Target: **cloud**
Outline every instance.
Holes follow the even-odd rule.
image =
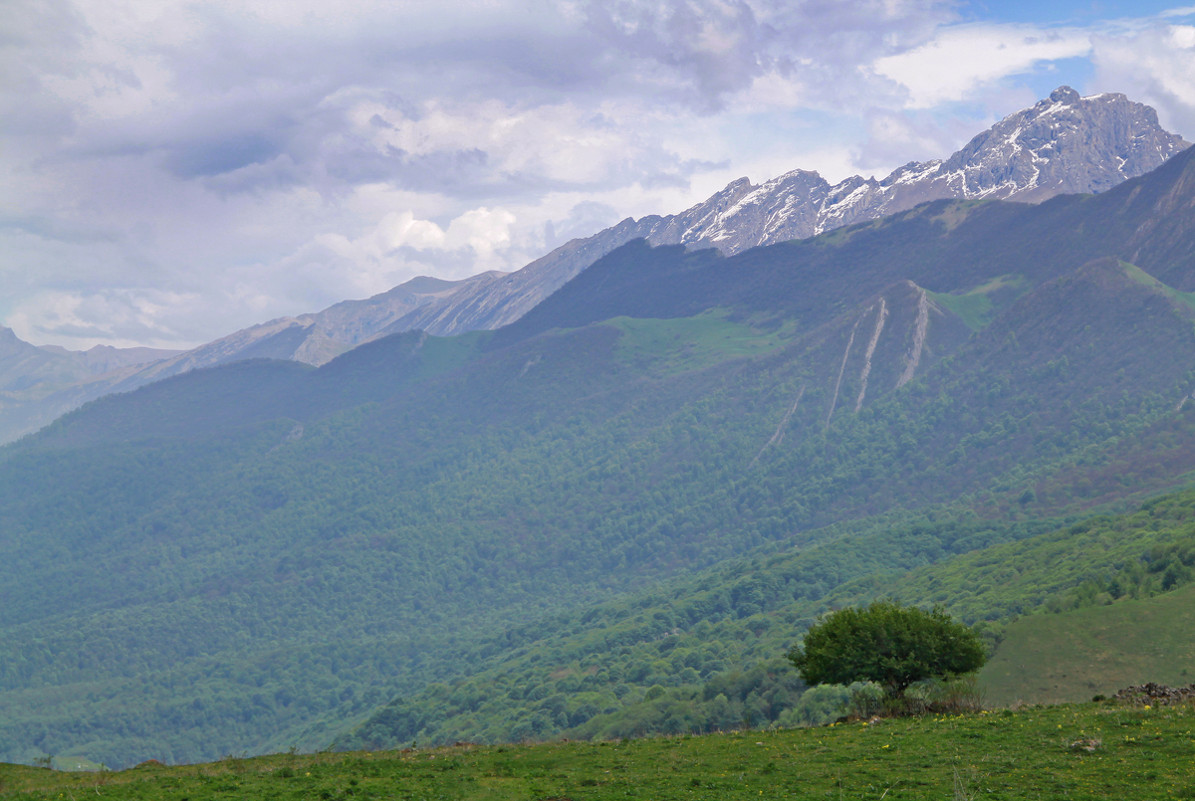
[[[96,344],[109,344],[119,347],[145,346],[171,348],[181,339],[189,339],[202,324],[194,314],[188,315],[185,310],[205,306],[203,296],[150,290],[105,290],[83,293],[52,291],[40,292],[27,299],[9,316],[8,323],[20,338],[30,342],[67,340],[83,348]]]
[[[390,251],[402,247],[411,247],[419,250],[443,247],[447,239],[446,234],[442,228],[431,221],[415,219],[410,210],[399,213],[389,213],[380,223],[377,230],[377,236],[382,244],[381,250]]]
[[[943,120],[938,115],[917,110],[891,111],[877,108],[867,115],[867,136],[855,149],[855,164],[866,169],[877,168],[883,177],[892,169],[912,161],[926,161],[943,158],[955,151],[961,142],[966,141],[993,122],[990,118],[960,114]]]
[[[1044,29],[1035,26],[974,24],[953,27],[943,31],[931,41],[910,51],[878,59],[873,66],[876,73],[897,83],[907,92],[906,107],[925,109],[944,103],[965,100],[979,89],[1012,75],[1028,72],[1039,63],[1088,55],[1092,48],[1090,32],[1077,29]]]
[[[299,4],[285,14],[272,4],[162,4],[156,14],[133,2],[118,13],[88,3],[78,6],[91,34],[62,55],[71,71],[47,79],[42,88],[74,108],[74,135],[60,141],[60,154],[83,158],[132,153],[158,158],[179,179],[231,177],[212,185],[230,192],[299,181],[330,193],[361,182],[383,180],[415,188],[448,186],[456,193],[491,196],[513,188],[581,180],[592,183],[613,148],[623,146],[611,132],[648,107],[708,114],[762,77],[781,76],[819,87],[850,79],[859,61],[925,35],[944,14],[943,2],[767,3],[673,0],[663,3],[539,3],[531,15],[523,2],[452,5],[404,4],[400,15],[384,5],[365,3],[333,15],[317,4]],[[567,134],[549,151],[537,147],[531,128]],[[367,105],[377,106],[367,120],[393,125],[370,130],[355,112]],[[564,174],[586,165],[588,177]],[[529,142],[521,154],[513,144]]]
[[[936,27],[954,18],[953,3],[934,0],[808,0],[804,2],[694,2],[676,0],[653,3],[587,3],[584,7],[587,28],[603,45],[606,66],[614,57],[632,72],[626,77],[611,69],[610,83],[626,80],[652,94],[657,101],[679,103],[706,114],[723,109],[737,94],[773,80],[799,88],[804,102],[841,108],[862,82],[858,66],[880,56],[900,52],[929,39]]]

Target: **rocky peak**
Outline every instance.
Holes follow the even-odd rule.
[[[1040,201],[1057,194],[1098,192],[1153,169],[1188,145],[1183,139],[1160,128],[1154,109],[1127,99],[1123,94],[1109,93],[1084,98],[1065,85],[1031,108],[1010,115],[976,137],[943,164],[939,173],[959,183],[963,197],[990,197]]]
[[[1050,94],[1049,99],[1055,103],[1072,104],[1078,102],[1081,98],[1078,92],[1069,86],[1063,85]]]
[[[680,230],[665,224],[655,226],[647,236],[653,244],[712,245],[729,254],[762,244],[807,237],[836,227],[901,211],[925,201],[947,198],[993,198],[1037,202],[1062,193],[1100,192],[1130,178],[1148,172],[1188,145],[1181,137],[1161,129],[1154,109],[1112,92],[1083,98],[1072,87],[1062,86],[1034,106],[1010,115],[977,136],[945,161],[910,162],[881,180],[856,175],[832,186],[814,172],[794,171],[755,188],[732,207],[711,207],[733,188],[742,187],[742,178],[717,195],[677,216],[700,222]]]

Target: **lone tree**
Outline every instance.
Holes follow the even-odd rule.
[[[889,697],[900,697],[911,684],[929,678],[968,673],[981,668],[986,658],[982,642],[970,628],[954,620],[940,609],[926,611],[913,607],[904,607],[890,601],[878,601],[865,608],[848,608],[829,614],[808,630],[802,642],[792,648],[787,655],[807,684],[847,684],[857,681],[872,681],[882,685]]]

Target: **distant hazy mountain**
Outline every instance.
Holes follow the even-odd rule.
[[[455,283],[420,277],[367,300],[338,304],[323,312],[292,319],[286,318],[233,335],[238,341],[277,340],[285,330],[287,342],[270,355],[319,364],[360,342],[381,334],[415,330],[442,335],[498,328],[517,319],[603,255],[634,239],[644,238],[653,245],[683,244],[691,248],[713,246],[728,256],[759,245],[812,236],[854,222],[878,218],[930,200],[952,198],[988,198],[1038,202],[1063,193],[1096,193],[1150,171],[1190,144],[1160,127],[1155,110],[1116,93],[1084,97],[1064,86],[1034,106],[1006,117],[946,160],[908,163],[882,180],[855,176],[833,185],[813,171],[795,170],[757,186],[741,177],[705,201],[677,215],[630,218],[591,237],[573,240],[514,273],[487,272]],[[225,361],[238,350],[222,348],[218,359],[188,357],[175,364],[213,364]]]
[[[422,305],[433,302],[456,291],[461,283],[422,276],[368,300],[341,302],[319,313],[277,319],[244,329],[189,351],[98,346],[82,353],[51,346],[35,346],[21,340],[9,329],[0,327],[0,445],[37,430],[85,402],[113,392],[128,391],[157,380],[199,368],[256,358],[284,359],[319,365],[377,335],[380,331]],[[467,279],[475,283],[502,273],[489,273]]]
[[[40,428],[68,410],[111,391],[146,365],[174,355],[177,351],[142,348],[119,349],[107,346],[97,346],[82,352],[70,351],[54,346],[36,346],[19,339],[11,329],[0,326],[0,443]]]
[[[1038,202],[1059,194],[1099,192],[1154,169],[1189,143],[1160,127],[1155,110],[1116,93],[1084,97],[1064,86],[1034,106],[1005,118],[944,161],[910,162],[882,180],[855,176],[833,185],[813,171],[796,170],[756,186],[741,177],[705,201],[677,215],[630,218],[591,237],[571,241],[514,273],[488,272],[455,282],[421,276],[366,300],[341,302],[320,312],[273,320],[235,333],[139,370],[122,369],[98,382],[88,375],[85,388],[72,381],[37,381],[37,392],[4,396],[0,414],[0,444],[32,431],[85,401],[111,391],[127,390],[193,369],[263,356],[320,365],[358,345],[382,335],[412,330],[442,335],[497,328],[515,321],[595,261],[628,242],[642,238],[655,245],[682,244],[690,248],[714,247],[728,256],[758,245],[809,237],[844,225],[895,213],[933,199],[988,198]]]

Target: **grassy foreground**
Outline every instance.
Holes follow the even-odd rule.
[[[1195,798],[1195,706],[1149,707],[1104,702],[954,716],[841,724],[823,728],[595,743],[560,743],[531,746],[456,747],[412,751],[270,756],[177,767],[146,765],[116,773],[74,774],[21,766],[0,765],[0,799],[188,799],[538,799],[542,800],[815,798],[886,799],[1170,799]]]

